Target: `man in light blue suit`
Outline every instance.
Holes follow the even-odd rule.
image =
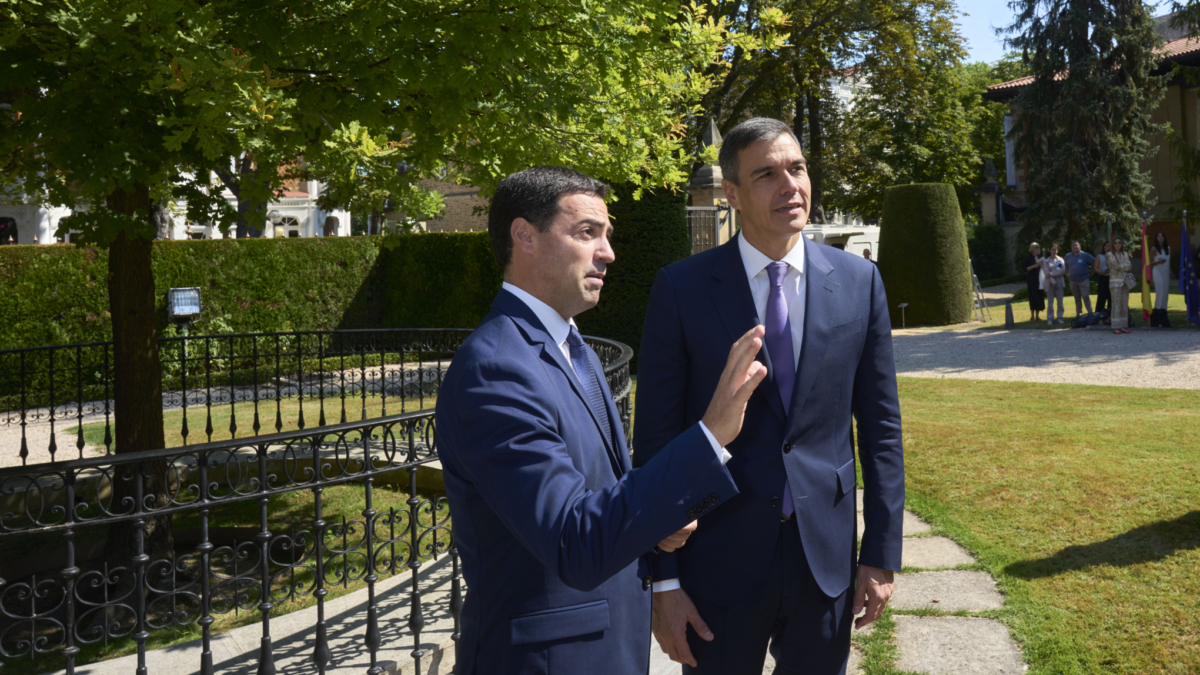
[[[900,418],[887,303],[877,266],[859,256],[812,242],[801,234],[808,218],[810,187],[804,155],[789,127],[778,120],[755,118],[738,125],[726,135],[720,154],[726,196],[739,215],[742,231],[728,243],[662,269],[651,292],[640,353],[635,432],[635,464],[654,462],[670,440],[698,419],[721,374],[712,364],[749,326],[765,325],[764,348],[759,356],[770,373],[748,402],[743,430],[728,448],[734,456],[727,466],[740,492],[717,511],[704,516],[685,548],[653,557],[654,633],[664,651],[688,672],[709,675],[760,674],[769,648],[779,672],[830,675],[846,672],[852,616],[866,610],[856,623],[862,628],[879,617],[893,590],[893,571],[900,570],[904,481]],[[857,423],[857,447],[864,485],[864,534],[856,552],[855,437],[852,419]]]
[[[762,326],[753,326],[720,358],[725,367],[702,416],[659,447],[656,459],[633,471],[620,420],[598,358],[581,338],[571,317],[597,304],[607,265],[613,261],[603,183],[562,167],[534,167],[502,180],[490,207],[489,229],[493,250],[505,280],[489,314],[456,353],[438,396],[435,433],[467,588],[454,671],[459,675],[646,673],[649,661],[652,581],[645,558],[664,554],[685,542],[697,518],[738,493],[724,465],[731,457],[724,449],[739,433],[747,400],[767,370],[754,359],[761,346]]]

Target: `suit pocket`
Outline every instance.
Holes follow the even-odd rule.
[[[860,321],[858,316],[848,321],[844,322],[834,326],[830,329],[830,336],[842,336],[848,334],[855,333],[860,331]]]
[[[555,640],[580,636],[607,630],[610,626],[608,602],[604,600],[568,607],[551,609],[512,617],[510,621],[511,625],[511,644],[516,645]]]
[[[855,486],[856,480],[855,462],[853,458],[837,469],[836,472],[840,486],[841,494],[843,495],[848,494]]]

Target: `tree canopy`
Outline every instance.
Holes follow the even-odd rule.
[[[1019,155],[1025,165],[1028,209],[1022,216],[1022,240],[1099,237],[1106,227],[1107,215],[1114,214],[1114,230],[1129,238],[1144,211],[1152,205],[1150,174],[1139,163],[1153,150],[1146,137],[1157,130],[1150,117],[1164,94],[1164,78],[1153,74],[1162,40],[1155,31],[1153,19],[1142,0],[1078,0],[1048,4],[1035,0],[1013,0],[1016,17],[1009,29],[1008,45],[1020,52],[1034,79],[1013,101],[1018,113],[1014,130]]]

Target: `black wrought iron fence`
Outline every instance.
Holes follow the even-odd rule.
[[[163,373],[163,405],[168,446],[180,446],[373,418],[432,407],[449,359],[470,331],[463,329],[372,329],[160,338]],[[114,450],[111,341],[0,351],[0,445],[5,453],[14,452],[22,464],[108,454]],[[590,341],[597,350],[618,349],[594,338]],[[613,381],[614,391],[629,384]]]
[[[382,672],[377,660],[382,641],[377,585],[389,577],[408,574],[406,631],[396,638],[410,641],[416,672],[421,673],[428,646],[422,635],[431,616],[448,623],[456,640],[463,593],[447,504],[436,481],[429,485],[418,478],[437,460],[433,410],[427,409],[306,429],[139,453],[114,453],[62,462],[0,468],[0,660],[5,673],[27,664],[26,673],[63,667],[72,674],[77,661],[97,659],[100,652],[136,654],[137,672],[146,673],[146,654],[164,636],[195,630],[202,646],[197,672],[214,673],[213,633],[232,626],[227,617],[256,613],[261,614],[261,648],[257,655],[258,673],[275,672],[270,619],[284,609],[309,603],[317,607],[311,651],[312,669],[323,674],[332,657],[325,616],[327,598],[363,589],[361,649],[369,658],[368,674]],[[588,338],[605,364],[605,372],[629,435],[631,348],[614,342]],[[387,354],[407,354],[415,343],[400,341],[393,350],[340,348],[335,353],[378,354],[378,396],[389,390],[391,362],[401,374],[405,360]],[[440,355],[433,372],[443,371],[465,332],[428,331],[417,353]],[[308,351],[297,348],[292,357],[297,367],[295,397],[307,396]],[[149,524],[169,518],[174,546],[153,548]],[[132,547],[115,555],[106,537],[120,526],[132,531]],[[434,582],[420,570],[447,554],[451,564],[439,568],[439,597],[427,595]],[[341,386],[336,397],[339,418],[347,409],[342,394],[367,388],[360,361],[357,388]],[[192,358],[189,354],[180,361],[180,383]],[[328,372],[317,369],[313,392]],[[201,390],[206,404],[214,397],[207,385]],[[346,369],[332,370],[340,385]],[[394,378],[399,388],[408,382],[402,374]],[[330,339],[365,339],[361,334]],[[282,367],[271,373],[282,380]]]

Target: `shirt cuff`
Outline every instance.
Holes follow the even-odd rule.
[[[678,579],[667,579],[669,580],[655,581],[652,584],[652,592],[657,593],[682,588]]]
[[[724,447],[720,446],[718,442],[701,420],[699,425],[712,446],[713,450],[717,455],[722,465],[724,465],[730,460],[732,456]],[[675,588],[679,587],[676,584]]]

